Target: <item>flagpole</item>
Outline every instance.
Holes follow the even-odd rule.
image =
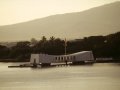
[[[65,56],[66,54],[66,48],[67,44],[66,37],[65,39]]]
[[[66,45],[65,47],[65,56],[66,54]]]
[[[65,37],[65,61],[66,65],[68,65],[67,61],[68,63],[66,55],[67,53],[66,46],[67,48],[67,42]]]

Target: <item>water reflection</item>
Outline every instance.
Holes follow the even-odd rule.
[[[108,64],[104,63],[89,65],[71,66],[62,66],[46,68],[9,68],[6,66],[11,65],[13,64],[11,63],[0,63],[0,90],[57,90],[55,89],[60,90],[120,90],[120,66],[119,66],[120,64],[116,64],[110,63]]]

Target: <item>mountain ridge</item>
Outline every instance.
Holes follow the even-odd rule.
[[[60,14],[51,15],[40,18],[38,18],[26,21],[22,22],[15,23],[7,25],[0,25],[0,27],[8,26],[20,24],[29,22],[33,21],[37,21],[38,20],[47,18],[55,16],[65,15],[70,14],[75,14],[85,12],[95,8],[99,8],[100,6],[97,6],[83,11],[77,12],[72,12]],[[120,1],[117,1],[115,2],[102,5],[103,6],[107,6],[112,4],[116,4],[120,3]]]
[[[38,38],[42,37],[40,36],[45,36],[49,37],[51,36],[60,37],[74,38],[78,38],[87,36],[98,35],[106,35],[110,33],[116,32],[120,30],[120,25],[119,27],[120,21],[119,17],[120,15],[120,1],[113,3],[97,7],[80,12],[69,13],[63,14],[54,15],[34,20],[21,23],[14,24],[10,25],[0,26],[0,34],[1,38],[5,38],[18,39],[18,40],[26,38],[29,39],[33,37]],[[16,35],[16,37],[13,37],[13,35]],[[104,30],[101,32],[99,31]],[[13,31],[8,31],[11,30]],[[22,35],[22,38],[21,37]]]

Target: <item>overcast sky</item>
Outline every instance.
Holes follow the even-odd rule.
[[[79,12],[90,8],[99,6],[105,4],[117,1],[119,0],[0,0],[0,25],[4,25],[13,24],[21,22],[23,22],[39,18],[45,17],[50,15],[59,14],[74,12]]]

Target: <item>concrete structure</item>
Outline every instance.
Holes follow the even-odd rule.
[[[94,60],[93,54],[92,51],[81,51],[83,52],[79,52],[67,55],[55,55],[41,54],[31,54],[31,56],[30,63],[35,65],[39,64],[44,65],[51,65],[51,63],[63,63],[63,62],[67,64],[67,62],[72,62],[74,64],[81,62],[89,61],[93,62]]]

